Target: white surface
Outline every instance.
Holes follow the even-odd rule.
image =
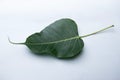
[[[120,27],[119,29],[120,23],[120,1],[118,0],[0,0],[0,55],[0,80],[120,80]],[[13,41],[20,42],[24,42],[26,38],[30,35],[35,32],[39,32],[40,31],[48,25],[56,20],[63,18],[70,18],[75,20],[78,25],[79,30],[79,34],[82,35],[95,31],[113,24],[115,25],[115,27],[104,32],[90,37],[84,38],[85,46],[83,51],[81,55],[80,55],[74,59],[70,60],[62,60],[51,57],[45,56],[37,56],[31,53],[27,47],[23,45],[17,46],[19,45],[12,45],[8,43],[7,36],[9,36]]]

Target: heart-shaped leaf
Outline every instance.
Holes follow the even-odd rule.
[[[32,34],[32,35],[28,37],[25,43],[34,53],[41,54],[49,54],[55,56],[59,58],[65,58],[72,57],[80,53],[84,45],[83,40],[79,37],[78,32],[77,26],[75,22],[73,20],[69,19],[63,19],[59,20],[53,23],[48,26],[43,30],[39,33]]]
[[[80,53],[82,50],[84,46],[84,43],[82,39],[81,38],[89,36],[100,32],[112,27],[114,27],[114,25],[108,27],[92,33],[90,34],[85,35],[83,36],[79,36],[78,32],[77,25],[73,20],[69,19],[62,19],[58,20],[46,27],[45,29],[38,33],[35,33],[31,35],[26,39],[25,43],[16,43],[12,42],[9,40],[10,43],[15,44],[22,44],[27,45],[30,50],[36,54],[46,54],[54,56],[58,58],[68,58],[73,57]]]

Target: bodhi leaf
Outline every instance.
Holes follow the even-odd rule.
[[[37,53],[42,54],[49,54],[55,56],[59,58],[65,58],[72,57],[78,54],[79,54],[82,49],[84,45],[83,40],[80,38],[79,38],[77,26],[75,22],[73,20],[69,19],[63,19],[59,20],[53,23],[48,26],[43,30],[39,33],[32,34],[32,35],[28,37],[25,43],[33,52],[39,54]]]
[[[58,20],[48,26],[40,32],[39,33],[35,33],[31,35],[27,38],[25,43],[14,43],[9,40],[11,43],[16,44],[25,44],[33,53],[38,54],[46,54],[54,56],[58,58],[68,58],[73,57],[80,53],[82,50],[84,46],[84,43],[82,39],[81,38],[89,36],[97,33],[107,29],[111,27],[113,27],[113,25],[109,27],[108,27],[96,32],[83,36],[80,37],[78,33],[77,25],[73,20],[69,19],[62,19]]]

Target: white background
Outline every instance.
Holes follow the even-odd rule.
[[[120,80],[120,0],[0,0],[0,80]],[[65,60],[57,59],[53,57],[49,56],[37,56],[32,53],[26,46],[22,45],[13,45],[8,42],[7,38],[8,36],[10,37],[12,41],[19,42],[24,42],[27,37],[33,33],[38,32],[45,28],[48,25],[56,20],[57,20],[63,18],[70,18],[76,21],[77,25],[78,23],[79,34],[82,35],[93,32],[102,28],[109,26],[113,24],[116,26],[99,34],[88,37],[83,39],[85,44],[85,46],[82,53],[77,57],[73,59],[69,60]]]

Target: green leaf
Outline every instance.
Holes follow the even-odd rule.
[[[45,29],[38,33],[35,33],[29,36],[24,43],[15,43],[11,41],[10,41],[9,37],[8,39],[10,43],[15,44],[22,44],[28,46],[28,47],[33,53],[38,54],[45,54],[54,56],[58,58],[70,58],[75,56],[79,54],[82,50],[84,46],[84,43],[82,39],[81,38],[87,37],[95,34],[105,30],[109,28],[114,27],[114,25],[104,28],[98,31],[94,32],[93,33],[82,36],[79,36],[78,32],[77,25],[73,20],[69,19],[65,18],[67,19],[61,19],[56,21],[45,28]]]
[[[72,57],[80,53],[84,45],[83,40],[79,37],[78,32],[77,26],[76,24],[73,20],[69,19],[62,19],[60,20],[59,20],[53,23],[48,26],[43,30],[39,33],[32,34],[32,35],[28,37],[25,43],[34,53],[39,54],[49,54],[59,58],[67,58]]]

